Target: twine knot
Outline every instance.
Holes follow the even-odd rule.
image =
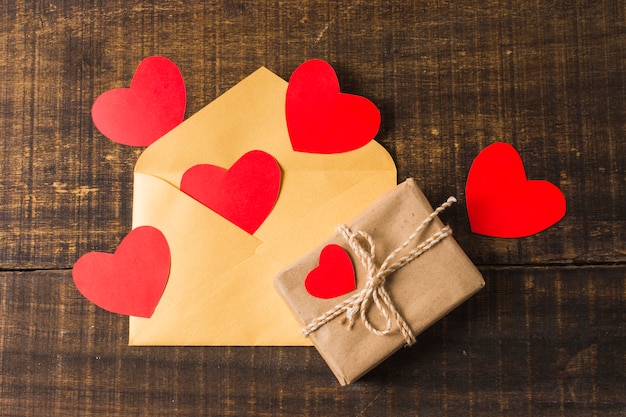
[[[417,239],[420,234],[432,221],[437,215],[457,201],[454,197],[449,197],[446,201],[424,219],[407,240],[389,254],[379,267],[376,263],[376,248],[375,243],[369,234],[361,230],[353,232],[345,225],[338,226],[338,231],[345,240],[366,270],[367,274],[367,282],[362,290],[348,298],[314,320],[302,330],[306,337],[343,313],[348,324],[348,329],[352,328],[356,319],[360,318],[365,327],[372,333],[379,336],[389,334],[392,330],[394,321],[409,346],[415,343],[415,336],[393,302],[386,287],[387,278],[396,271],[416,259],[435,245],[452,234],[451,228],[446,226],[413,248],[405,255],[396,261],[396,257]],[[379,328],[372,324],[368,316],[368,311],[374,305],[386,323],[384,328]]]

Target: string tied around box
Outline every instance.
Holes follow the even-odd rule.
[[[386,287],[387,278],[396,271],[419,257],[440,242],[452,234],[452,229],[447,225],[417,245],[405,255],[396,259],[407,247],[411,245],[436,216],[457,201],[455,197],[449,197],[446,201],[426,217],[410,236],[398,247],[389,254],[379,267],[375,264],[376,246],[371,236],[366,232],[360,230],[353,233],[346,225],[338,225],[338,231],[346,241],[367,271],[367,281],[365,286],[362,290],[338,304],[308,324],[302,331],[306,337],[339,316],[344,314],[350,330],[353,326],[355,321],[359,316],[365,327],[372,333],[380,336],[389,334],[392,330],[394,321],[409,347],[417,341],[409,326],[396,307]],[[379,328],[372,324],[368,316],[368,311],[374,305],[386,322],[385,328]]]

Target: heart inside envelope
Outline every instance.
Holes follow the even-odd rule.
[[[187,170],[183,175],[180,186],[181,190],[247,232],[253,234],[261,225],[271,212],[276,202],[280,190],[281,178],[281,171],[276,159],[266,152],[255,150],[245,154],[228,169],[208,164],[195,165]]]

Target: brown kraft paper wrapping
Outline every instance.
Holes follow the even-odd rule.
[[[414,334],[418,335],[471,296],[484,286],[483,278],[452,236],[448,236],[413,261],[388,276],[385,285],[391,300]],[[304,327],[363,288],[367,280],[367,272],[341,234],[337,233],[326,242],[280,273],[275,280],[276,288]],[[342,385],[351,384],[407,343],[394,322],[390,333],[386,335],[375,335],[366,328],[359,316],[355,320],[352,329],[348,329],[344,319],[345,315],[341,315],[311,333],[309,337]],[[376,246],[376,262],[378,267],[390,253],[404,242],[433,210],[430,204],[412,178],[382,196],[348,225],[352,232],[363,231],[369,234]],[[352,292],[330,299],[315,298],[305,290],[304,282],[309,272],[318,266],[320,252],[327,245],[333,243],[342,246],[349,254],[355,269],[357,289]],[[408,251],[444,227],[436,216],[433,221],[406,250]],[[371,323],[380,329],[386,327],[386,322],[373,302],[367,313]]]

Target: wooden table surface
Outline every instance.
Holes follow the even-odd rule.
[[[285,2],[228,0],[199,2],[95,0],[2,1],[0,5],[0,156],[0,416],[603,416],[626,416],[625,296],[626,292],[626,6],[620,0],[538,1],[350,1]],[[456,194],[462,203],[445,215],[458,241],[485,276],[485,289],[422,334],[413,348],[402,350],[353,385],[341,388],[315,349],[288,347],[128,347],[128,318],[106,312],[84,299],[72,283],[71,266],[83,254],[93,250],[112,252],[131,227],[133,167],[142,150],[107,141],[93,126],[89,109],[97,96],[108,89],[127,86],[138,63],[147,55],[165,55],[178,64],[188,86],[187,118],[262,65],[286,79],[305,59],[322,58],[334,65],[344,91],[367,96],[381,108],[383,123],[377,139],[397,162],[399,180],[414,176],[432,203]],[[529,179],[545,179],[559,186],[567,198],[567,216],[555,226],[530,238],[510,240],[484,237],[470,233],[464,201],[464,185],[472,160],[482,148],[499,140],[515,145],[524,160]]]

